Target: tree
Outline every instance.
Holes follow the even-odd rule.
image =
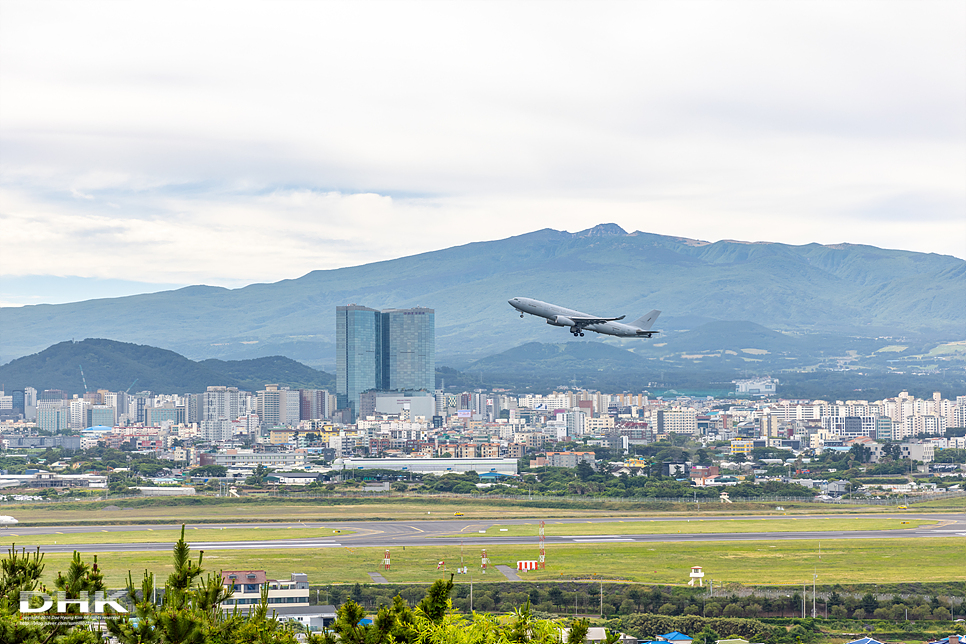
[[[252,475],[246,478],[246,485],[259,486],[264,485],[268,473],[268,469],[264,464],[259,464],[254,470]]]
[[[189,471],[188,475],[192,477],[223,477],[227,475],[227,467],[213,464],[209,464],[195,468]]]
[[[231,589],[223,586],[220,574],[210,574],[203,578],[203,552],[198,555],[197,564],[191,560],[190,548],[184,537],[185,529],[183,525],[181,535],[173,550],[173,569],[165,584],[162,605],[154,604],[154,576],[145,571],[139,588],[135,587],[131,574],[128,575],[128,600],[134,607],[133,613],[107,620],[107,631],[122,644],[156,643],[161,644],[201,644],[211,642],[295,644],[294,634],[290,628],[267,616],[268,606],[268,586],[263,587],[260,602],[247,617],[239,613],[225,614],[220,606],[233,595]]]

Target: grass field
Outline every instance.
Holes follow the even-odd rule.
[[[478,499],[424,498],[405,497],[396,499],[361,500],[357,499],[281,500],[274,502],[269,499],[252,502],[242,499],[199,498],[187,503],[167,503],[163,500],[139,500],[133,503],[119,501],[113,510],[108,502],[81,501],[48,505],[4,505],[0,512],[15,516],[23,526],[175,523],[252,522],[327,521],[373,519],[391,519],[406,520],[450,518],[459,510],[469,519],[527,518],[539,515],[546,519],[607,516],[645,517],[650,516],[696,514],[703,516],[723,516],[748,513],[777,514],[774,505],[769,503],[737,503],[725,506],[717,503],[687,504],[614,503],[604,499],[590,499],[585,502],[569,502],[551,499],[535,499],[531,502]],[[796,514],[893,512],[894,508],[881,506],[861,507],[803,503],[783,505],[787,511]]]
[[[936,510],[947,509],[961,510],[966,507],[966,497],[955,497],[957,498],[942,499],[919,503],[909,506],[913,510]]]
[[[702,533],[730,533],[830,531],[891,530],[909,529],[926,525],[936,525],[938,521],[926,520],[908,520],[909,524],[903,524],[899,518],[802,518],[748,520],[744,519],[691,519],[687,521],[633,520],[603,523],[562,523],[550,521],[545,524],[545,535],[594,535]],[[538,523],[524,524],[494,525],[486,529],[485,536],[494,537],[537,535]],[[467,526],[462,534],[484,535],[479,530],[485,526]]]
[[[583,578],[593,575],[632,582],[672,584],[686,584],[691,566],[700,565],[715,583],[734,582],[745,584],[800,584],[818,574],[819,584],[850,583],[885,583],[925,581],[966,581],[966,539],[951,537],[916,539],[822,540],[820,558],[817,541],[702,543],[624,543],[555,545],[548,548],[546,570],[520,574],[526,581]],[[367,572],[381,572],[390,583],[430,582],[442,576],[436,569],[437,563],[444,560],[449,571],[460,565],[460,548],[457,544],[434,547],[391,548],[392,570],[384,571],[382,566],[383,548],[334,548],[245,551],[210,551],[205,553],[204,566],[208,571],[265,569],[270,578],[288,578],[291,572],[307,573],[312,584],[349,583],[371,583]],[[111,587],[123,584],[130,569],[137,580],[146,568],[163,580],[171,571],[171,553],[119,553],[102,553],[97,560]],[[483,577],[480,573],[480,548],[464,548],[464,561],[473,573],[473,580],[503,581],[503,575],[493,568],[500,563],[515,568],[515,561],[537,559],[537,544],[529,546],[500,546],[487,549],[491,570]],[[69,564],[70,554],[46,554],[45,579],[48,583]],[[456,581],[469,581],[460,574]]]
[[[180,529],[155,530],[150,528],[145,530],[118,532],[103,531],[79,533],[59,533],[43,535],[18,535],[14,530],[2,535],[0,546],[7,548],[14,544],[31,547],[37,545],[64,544],[94,544],[147,543],[176,542],[180,536]],[[191,528],[186,529],[186,539],[197,542],[250,541],[256,540],[299,539],[346,536],[355,532],[348,530],[337,531],[329,526],[318,528],[275,528],[219,529]]]

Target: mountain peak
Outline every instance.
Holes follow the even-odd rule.
[[[602,224],[599,224],[591,228],[573,234],[575,237],[614,236],[626,236],[628,233],[618,225],[613,223],[606,223]]]

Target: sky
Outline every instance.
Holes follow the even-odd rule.
[[[609,221],[633,230],[701,239],[835,244],[845,242],[966,257],[966,4],[958,0],[803,1],[497,2],[56,2],[0,0],[0,306],[53,303],[160,290],[197,283],[235,287],[551,228],[576,231]]]

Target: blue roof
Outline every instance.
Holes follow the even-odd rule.
[[[659,636],[667,641],[690,640],[694,639],[684,634],[677,631],[672,631],[672,632]]]
[[[866,637],[861,639],[850,642],[847,644],[884,644],[879,641],[872,638]]]

